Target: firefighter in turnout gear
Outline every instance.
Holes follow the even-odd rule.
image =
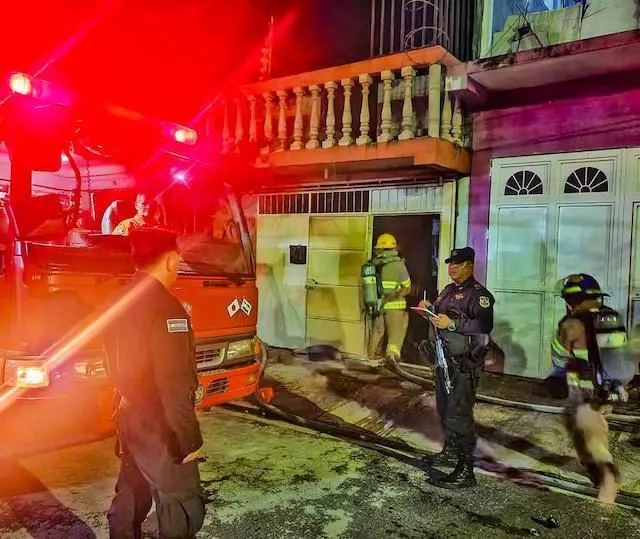
[[[614,504],[620,484],[620,475],[609,449],[607,415],[611,408],[611,402],[628,400],[624,385],[634,377],[635,365],[628,342],[626,329],[619,313],[603,304],[602,298],[609,295],[602,292],[598,283],[591,275],[577,274],[568,277],[562,281],[562,296],[567,305],[567,315],[559,322],[557,332],[552,342],[552,355],[555,374],[564,374],[568,390],[568,416],[567,427],[581,462],[599,491],[598,499],[604,503]]]
[[[438,480],[430,480],[434,485],[446,488],[461,488],[474,486],[476,481],[473,471],[473,455],[476,443],[473,412],[474,404],[485,355],[489,342],[489,335],[493,328],[493,316],[494,298],[486,288],[476,281],[473,275],[475,252],[470,246],[452,250],[450,256],[445,261],[448,265],[448,273],[453,282],[446,286],[432,305],[427,301],[421,301],[419,307],[431,309],[438,316],[431,319],[429,338],[431,351],[435,349],[436,330],[441,337],[452,390],[447,390],[446,378],[442,367],[437,367],[435,373],[437,409],[444,432],[444,445],[441,452],[426,460],[432,466],[454,466],[454,471]]]
[[[406,297],[409,293],[411,288],[411,281],[406,265],[398,253],[396,239],[390,234],[385,233],[378,237],[374,250],[374,258],[366,266],[375,267],[378,304],[370,310],[369,315],[374,319],[369,338],[368,353],[370,360],[380,359],[375,356],[386,333],[387,339],[385,355],[399,360],[408,325],[408,314],[406,310]]]

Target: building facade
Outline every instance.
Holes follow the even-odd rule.
[[[630,327],[636,326],[640,317],[640,275],[638,210],[640,199],[640,34],[637,29],[638,8],[636,0],[558,2],[553,0],[523,1],[518,9],[500,0],[482,1],[483,15],[480,59],[451,69],[446,88],[473,109],[473,147],[468,238],[478,253],[478,272],[496,296],[496,325],[492,336],[505,352],[505,373],[543,378],[551,371],[550,340],[564,309],[558,286],[559,280],[571,273],[586,272],[594,275],[611,296],[610,303],[626,315]]]
[[[255,231],[260,298],[258,334],[271,346],[289,348],[328,344],[350,356],[364,356],[368,330],[363,310],[360,282],[361,265],[371,256],[374,239],[382,232],[394,233],[414,279],[413,298],[416,303],[425,292],[432,298],[448,279],[443,261],[454,244],[466,242],[470,163],[470,121],[460,100],[452,99],[444,84],[448,71],[471,57],[473,11],[467,1],[373,1],[367,3],[365,24],[370,24],[370,57],[350,63],[263,80],[227,93],[223,104],[212,112],[211,123],[219,128],[222,159],[239,164],[229,169],[247,177],[252,187],[243,202]],[[446,47],[448,43],[463,55],[461,60]],[[450,32],[456,32],[456,39],[449,40]]]

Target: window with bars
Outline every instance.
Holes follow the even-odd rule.
[[[361,213],[369,211],[369,190],[357,190],[355,191],[346,191],[315,193],[311,193],[311,213]]]
[[[264,215],[277,214],[304,214],[309,213],[309,193],[287,193],[283,194],[272,194],[260,195],[259,200],[259,213]]]
[[[370,195],[369,190],[351,190],[347,191],[268,194],[259,196],[259,213],[264,215],[277,214],[303,214],[312,213],[316,214],[337,213],[367,213],[370,208]]]

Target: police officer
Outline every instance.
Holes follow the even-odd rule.
[[[452,250],[450,256],[445,261],[448,265],[448,273],[453,282],[446,286],[432,305],[426,301],[420,302],[420,306],[429,308],[439,316],[432,318],[429,337],[432,350],[437,330],[443,342],[452,388],[449,394],[446,389],[445,378],[442,368],[437,368],[435,373],[437,410],[441,420],[445,437],[444,446],[441,452],[426,460],[432,465],[455,465],[453,472],[439,480],[432,480],[433,484],[447,488],[460,488],[474,486],[476,481],[473,471],[473,454],[476,443],[474,428],[473,408],[486,348],[489,342],[489,335],[493,327],[493,313],[494,299],[487,289],[475,280],[473,274],[475,251],[469,247]]]
[[[567,305],[567,315],[559,322],[557,332],[552,342],[552,357],[556,377],[564,374],[568,391],[568,429],[579,457],[599,491],[598,499],[604,503],[614,503],[620,483],[620,475],[609,449],[607,424],[605,416],[613,401],[626,401],[629,397],[624,387],[635,375],[635,362],[628,343],[626,330],[621,315],[616,311],[603,305],[602,298],[609,295],[602,292],[599,283],[589,274],[575,274],[564,279],[561,294]]]
[[[384,233],[379,236],[374,248],[375,256],[371,262],[378,267],[379,280],[381,291],[381,313],[374,318],[373,325],[369,340],[369,359],[376,359],[376,353],[386,332],[387,338],[386,357],[400,358],[402,346],[405,338],[408,324],[408,314],[406,310],[406,297],[409,293],[411,288],[411,281],[406,265],[398,253],[396,239],[392,234]]]
[[[129,285],[123,289],[111,308],[113,318],[104,335],[108,372],[116,391],[115,421],[118,435],[117,451],[122,463],[116,487],[116,493],[108,513],[110,539],[142,538],[141,525],[155,500],[160,538],[193,538],[203,524],[205,509],[197,462],[203,441],[194,409],[194,395],[198,387],[193,334],[189,318],[180,302],[168,291],[177,278],[179,259],[175,234],[163,229],[143,229],[129,231],[132,255],[137,272]]]

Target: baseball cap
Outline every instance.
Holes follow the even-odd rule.
[[[139,228],[141,229],[132,230],[129,234],[131,253],[135,261],[140,264],[151,263],[155,261],[167,253],[174,251],[179,252],[177,237],[176,233],[167,229],[153,228]]]
[[[469,247],[465,247],[461,248],[453,249],[450,254],[450,257],[445,260],[446,264],[454,263],[458,264],[467,261],[474,262],[475,258],[475,252],[473,248]]]

